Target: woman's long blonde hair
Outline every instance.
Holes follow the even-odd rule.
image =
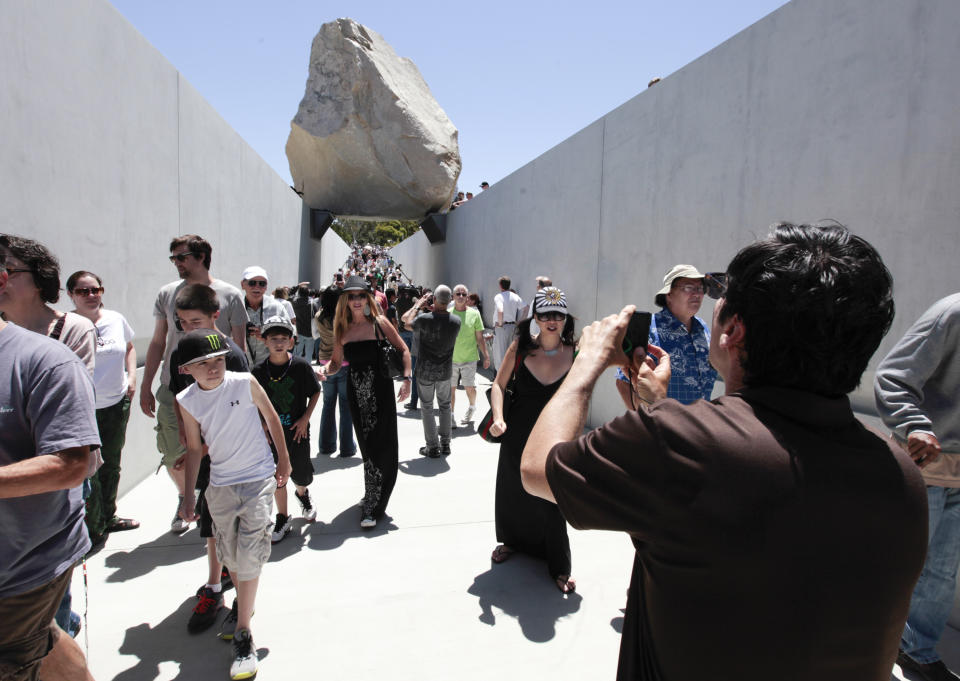
[[[334,321],[334,338],[339,342],[350,326],[354,323],[349,305],[349,294],[357,292],[350,291],[341,293],[337,303]],[[360,291],[366,295],[369,311],[365,313],[365,318],[371,323],[375,323],[381,316],[380,309],[373,294],[369,291]]]

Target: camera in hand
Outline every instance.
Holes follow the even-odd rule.
[[[639,312],[635,311],[631,316],[622,345],[622,349],[628,358],[632,359],[634,350],[638,348],[643,349],[645,355],[648,342],[650,324],[652,316],[650,312]]]

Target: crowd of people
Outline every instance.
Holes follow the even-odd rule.
[[[175,237],[168,252],[179,278],[159,288],[138,405],[156,424],[159,459],[178,493],[172,533],[196,523],[206,543],[207,569],[186,629],[199,634],[220,620],[226,590],[237,590],[218,636],[233,643],[232,679],[251,678],[259,666],[251,626],[262,567],[291,527],[287,480],[305,521],[315,520],[310,420],[322,400],[317,455],[362,456],[364,493],[357,512],[360,529],[375,528],[385,515],[398,473],[397,409],[420,410],[426,458],[450,456],[452,430],[477,423],[477,373],[493,368],[488,415],[479,423],[483,438],[500,443],[495,495],[495,565],[521,552],[543,560],[550,578],[563,595],[576,590],[567,526],[627,532],[636,548],[620,651],[619,679],[739,678],[888,679],[894,661],[922,679],[957,679],[934,651],[949,616],[960,556],[960,417],[956,404],[960,293],[935,303],[881,362],[874,381],[878,410],[893,437],[882,437],[856,420],[848,398],[893,320],[892,279],[875,248],[838,224],[782,225],[740,251],[722,272],[703,272],[688,263],[671,266],[653,300],[658,312],[638,315],[633,305],[577,331],[565,292],[541,275],[528,303],[500,276],[487,334],[478,295],[463,284],[418,287],[384,248],[356,246],[327,286],[271,286],[267,270],[255,264],[242,270],[239,288],[211,275],[212,245],[197,234]],[[59,262],[35,240],[0,234],[0,556],[0,679],[91,679],[81,650],[74,641],[80,619],[71,611],[69,588],[73,565],[110,533],[136,529],[138,521],[117,515],[117,491],[127,418],[137,391],[134,332],[122,314],[104,307],[105,281],[89,270],[76,271],[65,281],[75,312],[54,310],[60,291]],[[589,399],[610,367],[625,413],[584,434]],[[718,300],[709,323],[697,316],[705,296]],[[454,411],[458,385],[468,403],[459,422]],[[713,398],[718,376],[725,394]],[[754,645],[743,653],[743,631]]]

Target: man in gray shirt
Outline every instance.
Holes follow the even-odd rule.
[[[404,323],[411,324],[420,350],[415,371],[421,405],[421,415],[426,443],[420,450],[420,454],[432,458],[449,455],[452,414],[451,405],[451,380],[453,352],[461,324],[460,318],[449,314],[447,309],[452,297],[450,287],[440,284],[433,293],[435,301],[433,311],[415,317],[417,308],[413,307],[405,316]],[[434,396],[439,406],[439,434],[433,410]]]
[[[179,439],[179,428],[174,406],[174,396],[169,389],[170,375],[169,359],[183,334],[179,327],[175,307],[176,294],[188,284],[203,284],[216,290],[221,312],[216,321],[217,328],[243,348],[246,319],[241,292],[235,287],[210,275],[212,246],[199,235],[189,234],[172,238],[170,245],[170,260],[177,270],[180,279],[167,284],[159,290],[154,307],[155,328],[147,351],[140,393],[140,407],[148,417],[157,419],[157,448],[161,455],[161,461],[177,488],[179,497],[184,495],[184,471],[174,467],[175,463],[186,451]],[[178,516],[180,500],[171,524],[171,532],[182,533],[190,526]],[[161,380],[155,395],[152,391],[152,385],[158,369],[161,369]]]
[[[915,322],[879,365],[875,379],[875,395],[879,413],[895,438],[920,467],[926,485],[929,517],[928,549],[923,571],[913,591],[908,619],[901,638],[898,664],[922,679],[940,681],[960,678],[947,669],[935,650],[946,624],[953,604],[960,554],[960,370],[960,292],[938,301]]]
[[[91,679],[81,648],[56,625],[53,618],[70,582],[73,566],[91,546],[85,526],[81,485],[87,474],[91,448],[101,445],[95,417],[94,389],[91,377],[76,355],[61,343],[0,320],[0,392],[0,586],[0,678],[22,680],[46,679]],[[11,277],[30,275],[27,271],[7,269],[0,255],[0,297]]]

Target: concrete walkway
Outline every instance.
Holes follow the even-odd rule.
[[[360,458],[314,458],[317,475],[311,489],[319,514],[315,524],[296,519],[293,533],[275,547],[261,580],[252,632],[261,657],[259,679],[266,681],[300,679],[371,680],[614,679],[633,550],[627,537],[615,533],[570,531],[577,592],[565,598],[558,592],[542,563],[519,555],[498,566],[488,560],[494,545],[494,484],[498,449],[465,429],[456,430],[449,459],[424,459],[416,453],[423,440],[419,412],[401,411],[399,420],[400,473],[388,511],[391,518],[369,532],[360,530],[357,504],[363,488]],[[90,665],[96,680],[227,680],[232,647],[216,638],[216,627],[200,635],[189,636],[185,626],[195,602],[194,593],[207,576],[205,554],[196,528],[179,537],[168,532],[177,499],[171,482],[163,475],[149,478],[120,500],[121,514],[141,520],[141,529],[114,535],[87,563],[88,595],[85,600],[82,569],[76,571],[73,586],[75,611],[89,610],[80,645],[88,636]],[[940,647],[953,669],[960,669],[960,634],[951,628]],[[478,418],[487,410],[482,396],[489,382],[480,379]],[[457,412],[461,417],[467,405],[465,393],[457,393]],[[314,443],[318,436],[319,408],[311,425]],[[127,451],[124,456],[149,456],[153,453]],[[291,492],[290,509],[299,509]],[[235,592],[227,592],[228,607]]]

